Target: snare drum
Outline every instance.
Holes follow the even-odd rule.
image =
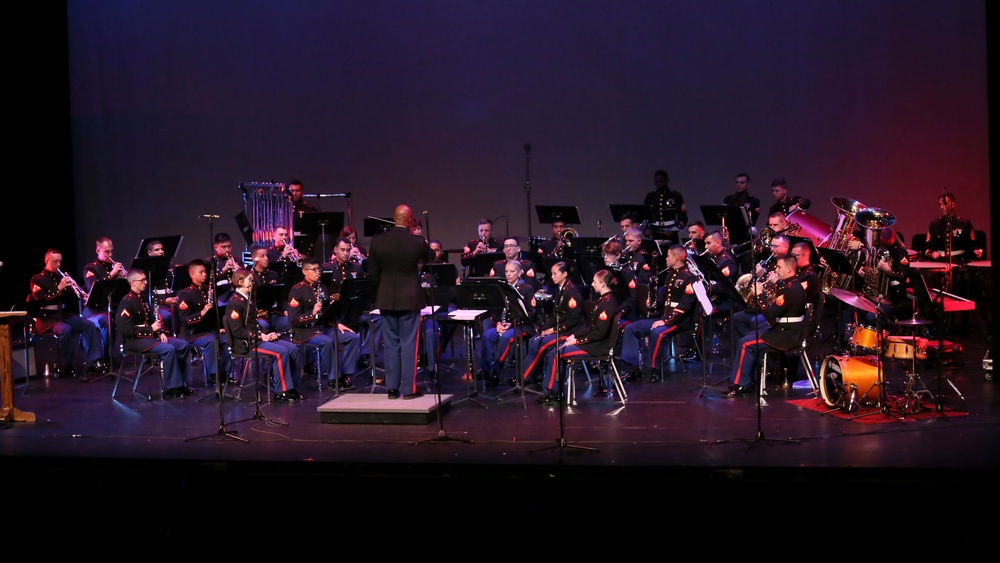
[[[823,400],[829,407],[841,407],[849,411],[853,409],[854,404],[863,405],[878,405],[878,380],[879,360],[876,356],[854,357],[828,356],[824,360],[821,370],[820,379],[820,389]]]
[[[848,326],[850,345],[855,353],[860,355],[869,354],[875,354],[878,349],[878,333],[877,329],[859,324]]]
[[[920,361],[927,359],[927,347],[928,339],[922,337],[904,336],[890,336],[887,340],[884,357],[903,360],[912,360],[915,358]],[[917,342],[914,347],[914,340]]]

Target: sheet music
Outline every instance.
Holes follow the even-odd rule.
[[[487,310],[471,309],[459,309],[449,313],[448,317],[457,320],[463,320],[467,321],[471,320],[475,320],[488,312]]]
[[[427,306],[420,310],[421,316],[429,316],[441,308],[440,306]]]

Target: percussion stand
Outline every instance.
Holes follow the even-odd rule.
[[[896,420],[902,422],[902,416],[897,417],[893,415],[888,406],[888,398],[886,390],[886,384],[885,375],[882,362],[879,355],[885,349],[881,319],[884,318],[884,314],[877,303],[875,307],[876,323],[876,352],[875,356],[876,370],[877,375],[876,380],[865,393],[864,396],[868,395],[872,388],[878,387],[878,410],[872,412],[856,415],[849,418],[851,419],[864,417],[879,413],[883,413],[888,417]],[[850,394],[850,401],[848,405],[848,413],[852,410],[850,405],[857,405],[857,386],[851,383]]]
[[[942,405],[942,387],[944,382],[947,382],[960,398],[964,401],[964,397],[952,381],[945,375],[944,358],[944,331],[941,326],[943,319],[936,328],[938,329],[938,374],[936,378],[937,382],[937,389],[935,405],[935,412],[940,413],[944,413],[944,409]],[[942,291],[938,293],[936,305],[938,311],[944,312],[944,305],[945,293]]]
[[[902,410],[904,413],[908,411],[912,405],[912,413],[919,412],[921,405],[919,396],[921,392],[931,393],[918,375],[916,367],[917,353],[917,333],[921,325],[931,324],[927,321],[917,319],[915,313],[911,320],[898,322],[899,325],[909,325],[911,328],[912,343],[910,369],[907,373],[907,379]],[[923,391],[917,390],[917,381],[923,389]]]

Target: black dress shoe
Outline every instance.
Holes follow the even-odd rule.
[[[340,389],[343,391],[354,390],[356,388],[348,376],[341,376],[339,379]]]
[[[560,401],[559,395],[552,393],[553,394],[547,393],[536,399],[535,403],[549,406],[558,405]]]
[[[185,396],[191,395],[195,394],[195,390],[189,387],[185,386],[181,386],[176,389]]]
[[[607,395],[609,391],[605,386],[601,385],[600,385],[596,391],[593,394],[594,397],[606,396]]]
[[[387,394],[389,399],[398,399],[400,395],[399,391],[395,389],[390,389]]]
[[[101,375],[108,373],[109,369],[106,363],[102,360],[98,360],[87,366],[87,371]]]
[[[163,395],[164,399],[175,399],[184,398],[185,396],[180,390],[179,388],[168,389],[164,390]]]
[[[290,389],[285,393],[296,398],[301,401],[306,399],[306,396],[299,392],[295,389]]]
[[[730,387],[728,391],[724,393],[724,396],[728,398],[734,398],[747,395],[752,392],[752,388],[748,386],[745,387],[733,384]]]
[[[508,377],[505,381],[511,387],[515,387],[517,386],[517,382],[516,378],[512,377]]]
[[[417,391],[415,392],[407,395],[403,395],[403,399],[405,400],[409,400],[418,398],[424,396],[424,393],[421,391]]]
[[[288,391],[275,395],[275,400],[279,402],[294,403],[299,401],[299,397],[297,393],[292,394]]]
[[[650,373],[649,379],[650,383],[655,383],[661,381],[662,377],[658,369],[652,369]]]
[[[77,378],[78,376],[75,369],[73,365],[68,365],[63,367],[60,371],[60,376],[64,378]]]
[[[682,356],[682,360],[691,361],[698,361],[701,359],[699,354],[698,354],[697,350],[693,349],[686,353]]]

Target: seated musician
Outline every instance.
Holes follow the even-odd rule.
[[[493,224],[492,220],[485,218],[481,218],[477,228],[478,238],[467,242],[463,250],[463,254],[461,260],[462,267],[466,269],[468,276],[477,277],[483,277],[489,274],[489,265],[485,265],[481,270],[477,268],[474,259],[481,254],[486,253],[497,252],[501,246],[492,236],[493,228]]]
[[[172,270],[168,270],[165,276],[161,276],[160,279],[153,279],[152,271],[147,274],[150,278],[148,283],[152,289],[151,293],[155,296],[158,304],[158,313],[163,322],[164,330],[168,335],[172,335],[172,307],[177,301],[177,297],[171,286],[173,275]],[[147,242],[145,250],[148,256],[165,256],[166,254],[162,241],[154,239]]]
[[[643,235],[639,229],[633,227],[626,231],[624,237],[625,243],[621,253],[622,268],[633,273],[637,284],[644,284],[655,283],[656,273],[653,257],[642,247]]]
[[[347,225],[340,232],[339,237],[346,238],[350,241],[351,247],[351,260],[356,262],[361,263],[367,258],[368,252],[366,248],[358,244],[358,236],[357,231],[353,226]]]
[[[320,283],[324,285],[331,304],[337,302],[342,296],[346,279],[364,279],[367,275],[361,262],[357,261],[355,248],[346,237],[336,239],[330,262],[323,264]],[[365,350],[367,342],[360,341],[360,336],[369,326],[369,315],[352,314],[346,311],[337,317],[328,321],[322,330],[340,343],[352,342],[358,339],[358,356],[369,353]],[[380,318],[376,316],[372,321],[376,348],[380,341]],[[356,373],[357,367],[354,371],[341,373]],[[347,327],[346,332],[340,327]]]
[[[616,279],[616,283],[611,285],[617,289],[618,298],[623,312],[621,319],[622,328],[630,322],[640,318],[637,302],[641,300],[645,300],[639,286],[636,282],[635,273],[629,268],[623,268],[621,263],[622,247],[617,240],[611,240],[602,244],[602,257],[605,265]]]
[[[779,234],[772,237],[769,244],[770,250],[770,256],[755,266],[755,273],[757,284],[754,286],[748,285],[754,281],[750,274],[741,275],[739,288],[746,292],[747,308],[738,312],[733,315],[734,338],[741,338],[751,332],[763,327],[765,320],[761,310],[754,306],[753,291],[762,289],[769,293],[773,291],[778,280],[778,275],[776,269],[778,259],[790,253],[790,238],[786,235]]]
[[[696,294],[692,285],[699,279],[687,267],[687,250],[681,245],[672,245],[666,254],[667,270],[663,281],[664,301],[664,313],[658,318],[646,318],[631,322],[625,328],[622,338],[622,361],[630,366],[629,379],[639,378],[642,369],[649,370],[651,383],[661,381],[660,365],[663,351],[669,349],[669,341],[664,345],[664,340],[680,331],[692,331],[698,310]]]
[[[545,394],[535,402],[550,405],[559,404],[561,391],[558,371],[560,367],[555,358],[570,358],[589,355],[606,355],[610,350],[614,332],[619,329],[614,319],[621,309],[613,287],[617,281],[609,270],[600,270],[595,274],[591,283],[593,289],[600,297],[588,309],[587,320],[579,325],[578,329],[569,334],[563,343],[551,347],[545,352],[543,367]],[[595,395],[604,395],[609,391],[602,380]]]
[[[544,355],[552,346],[583,329],[587,322],[582,309],[584,301],[581,293],[569,278],[570,271],[567,262],[561,261],[551,266],[550,279],[555,293],[551,296],[552,310],[540,326],[538,334],[529,339],[525,360],[527,364],[521,380],[525,385],[540,382],[543,374],[543,363]],[[537,294],[530,302],[533,307],[539,307]]]
[[[28,301],[38,303],[40,308],[35,318],[35,333],[39,335],[44,334],[55,334],[57,338],[57,351],[60,371],[63,377],[77,377],[74,365],[78,349],[82,347],[87,365],[86,369],[98,373],[105,373],[108,369],[103,365],[104,349],[100,330],[97,325],[75,313],[81,308],[84,294],[81,287],[70,277],[61,272],[62,255],[59,250],[50,247],[45,254],[43,271],[31,278]],[[71,311],[66,309],[67,302],[75,308]]]
[[[551,236],[547,239],[539,244],[538,249],[538,253],[546,257],[554,257],[561,258],[564,256],[565,244],[563,234],[567,227],[567,222],[560,220],[556,220],[551,225]]]
[[[708,255],[713,261],[719,270],[734,286],[738,278],[738,266],[735,258],[730,250],[726,248],[725,238],[719,231],[715,231],[705,236],[705,248]],[[710,293],[712,297],[713,310],[722,313],[734,311],[743,307],[745,303],[741,300],[737,301],[733,296],[724,293],[718,286],[718,281],[710,280]]]
[[[289,283],[290,279],[296,276],[301,266],[302,257],[292,243],[292,237],[288,227],[284,226],[277,226],[272,231],[272,244],[266,250],[268,258],[268,267],[275,275],[278,283]]]
[[[801,284],[796,281],[797,271],[797,261],[794,256],[786,255],[776,259],[776,271],[779,279],[775,284],[775,294],[768,304],[760,307],[763,316],[766,320],[766,325],[742,337],[737,345],[736,356],[729,382],[729,389],[723,395],[731,398],[746,395],[753,391],[761,353],[765,350],[790,350],[800,345],[802,337],[802,329],[807,301],[806,293]],[[763,287],[758,287],[756,292],[751,293],[751,299],[763,293]]]
[[[275,393],[275,399],[280,402],[298,402],[306,397],[297,390],[300,386],[301,367],[303,360],[301,352],[298,347],[289,341],[281,339],[278,332],[265,332],[258,320],[257,310],[251,296],[252,289],[254,284],[252,272],[246,269],[238,269],[234,274],[232,280],[236,290],[226,307],[223,322],[233,353],[239,355],[247,355],[256,354],[263,358],[273,358],[269,385]]]
[[[487,327],[483,333],[481,345],[480,375],[479,379],[495,384],[499,381],[499,373],[514,345],[515,330],[512,310],[520,306],[516,303],[507,302],[502,313],[490,319]],[[505,282],[515,289],[520,296],[521,303],[528,314],[528,320],[533,317],[533,309],[531,303],[536,287],[524,278],[521,263],[515,259],[504,264]],[[530,325],[519,327],[522,335],[529,335],[533,330]]]
[[[515,261],[519,261],[522,272],[522,277],[527,278],[534,278],[534,274],[533,263],[529,260],[520,258],[521,252],[521,247],[516,237],[509,237],[503,240],[502,251],[505,259],[494,262],[488,275],[491,277],[498,277],[505,276],[505,264]]]
[[[700,255],[700,254],[704,253],[705,247],[706,226],[701,220],[695,220],[688,225],[687,228],[689,238],[683,245],[690,251]]]
[[[213,256],[204,261],[206,268],[212,267],[215,274],[215,296],[218,301],[220,309],[224,307],[234,290],[231,284],[231,277],[234,271],[243,265],[233,256],[233,241],[228,233],[223,232],[215,235],[213,247],[214,251]]]
[[[147,277],[143,270],[131,270],[126,278],[131,289],[119,304],[116,315],[118,330],[122,337],[125,350],[136,353],[156,353],[162,362],[162,372],[164,388],[163,393],[164,398],[177,399],[193,394],[194,390],[189,387],[188,364],[190,349],[188,342],[180,338],[169,337],[164,333],[162,322],[151,308],[145,301]]]
[[[273,286],[278,285],[278,274],[269,268],[270,262],[267,249],[261,246],[255,246],[251,248],[252,266],[250,272],[254,291],[252,295],[255,300],[255,306],[259,306],[257,298],[259,288],[266,286]],[[268,309],[257,308],[258,321],[264,332],[286,333],[290,331],[289,319],[283,310],[282,303],[276,302]]]
[[[877,313],[865,312],[864,324],[884,330],[890,329],[895,321],[911,317],[913,309],[912,301],[907,294],[911,272],[907,250],[896,234],[895,230],[892,226],[879,229],[878,245],[873,252],[875,266],[863,265],[859,272],[860,277],[864,282],[862,293],[876,304]]]
[[[216,302],[210,287],[205,261],[195,259],[188,263],[188,273],[191,279],[191,285],[179,292],[175,315],[177,330],[177,336],[202,349],[205,372],[211,385],[215,383],[217,373],[228,373],[231,365],[231,356],[216,308]],[[216,335],[219,341],[217,357],[215,342]]]
[[[303,279],[290,289],[286,308],[292,333],[292,341],[298,345],[308,344],[320,348],[320,365],[315,365],[314,355],[311,350],[303,350],[305,365],[314,367],[320,375],[326,375],[330,388],[351,389],[354,388],[347,374],[356,374],[360,342],[358,335],[347,326],[339,323],[332,332],[343,345],[343,351],[338,357],[339,375],[333,372],[334,355],[338,350],[333,337],[325,333],[320,320],[323,312],[329,304],[324,286],[320,283],[321,269],[318,259],[307,257],[302,262]]]
[[[114,247],[111,238],[102,235],[96,242],[96,260],[89,263],[84,267],[83,276],[85,284],[85,293],[92,296],[95,282],[118,279],[124,279],[128,273],[122,263],[114,261],[113,256]],[[86,299],[81,315],[88,319],[100,328],[104,348],[107,352],[109,345],[108,340],[110,327],[109,322],[109,316],[113,312],[107,309],[110,304],[95,297],[94,299]]]

